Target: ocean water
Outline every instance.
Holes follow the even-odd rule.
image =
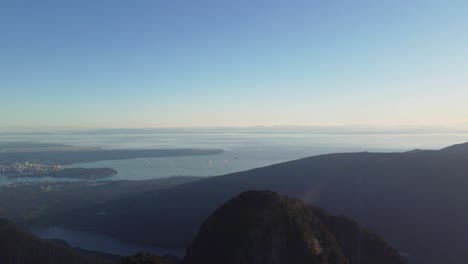
[[[69,132],[14,134],[5,134],[1,136],[0,141],[26,141],[46,143],[57,143],[88,147],[100,147],[108,149],[121,148],[210,148],[224,149],[224,153],[219,155],[205,156],[151,158],[105,161],[72,164],[73,167],[109,167],[117,170],[118,174],[104,180],[139,180],[175,176],[211,176],[222,175],[315,155],[338,152],[349,152],[372,151],[384,152],[405,151],[416,149],[439,149],[450,145],[468,141],[468,134],[460,133],[398,133],[335,133],[327,134],[309,133],[299,130],[285,132],[276,130],[255,132],[246,131],[240,132],[225,130],[220,131],[214,130],[189,131],[183,130],[127,130],[123,132],[116,131],[74,132]],[[58,181],[52,178],[36,179],[25,179],[9,180],[4,177],[0,177],[0,184],[9,184],[17,182]]]
[[[13,134],[3,135],[0,141],[24,141],[67,144],[81,146],[112,148],[217,148],[225,150],[223,154],[211,156],[175,157],[120,160],[73,164],[74,167],[109,167],[117,170],[119,174],[105,180],[137,180],[167,177],[176,175],[207,176],[221,175],[315,155],[339,152],[353,152],[370,151],[385,152],[406,151],[416,149],[438,149],[451,145],[468,141],[468,134],[458,133],[405,133],[401,134],[391,133],[380,133],[376,134],[366,133],[343,133],[321,134],[296,131],[288,133],[273,131],[267,131],[251,133],[247,132],[205,131],[177,131],[170,133],[166,131],[125,131],[125,133],[65,133],[43,134]],[[44,229],[32,230],[42,238],[56,238],[68,241],[72,246],[115,254],[127,255],[140,251],[148,251],[160,254],[168,253],[183,256],[184,249],[167,249],[151,247],[124,242],[114,238],[92,232],[71,230],[58,227],[50,227]],[[0,184],[10,184],[15,182],[0,177]],[[35,179],[20,179],[24,182],[34,183]],[[40,181],[57,181],[49,178]]]

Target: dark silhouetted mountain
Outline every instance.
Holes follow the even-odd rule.
[[[448,147],[441,150],[441,151],[448,152],[463,154],[468,154],[468,143],[461,143],[463,144],[458,144],[451,146]]]
[[[111,264],[115,262],[102,258],[94,256],[80,254],[62,243],[44,240],[39,239],[30,233],[20,229],[12,223],[4,219],[0,219],[0,263],[5,264],[79,264]]]
[[[121,264],[175,264],[180,263],[180,260],[174,257],[168,256],[160,256],[149,253],[140,252],[140,253],[125,257],[122,261]]]
[[[59,215],[50,215],[34,222],[45,224],[57,224],[102,232],[130,241],[167,247],[184,248],[190,243],[202,223],[215,209],[242,191],[266,189],[278,192],[324,208],[334,215],[346,215],[381,235],[401,252],[407,254],[410,262],[415,264],[456,263],[468,263],[468,255],[465,251],[468,246],[468,165],[468,151],[462,151],[466,145],[458,145],[438,151],[423,150],[398,153],[352,153],[332,154],[316,156],[223,176],[213,177],[161,191],[142,194],[110,202],[102,206],[78,209]],[[98,216],[97,212],[107,212]]]
[[[329,216],[322,210],[318,208],[305,206],[302,201],[288,198],[269,191],[247,191],[227,203],[215,211],[203,224],[199,233],[187,251],[183,264],[272,264],[276,263],[305,264],[323,264],[327,263],[342,264],[402,264],[407,262],[399,254],[384,241],[377,236],[363,229],[353,221],[340,217]]]

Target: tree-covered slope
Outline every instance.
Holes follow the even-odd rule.
[[[203,224],[197,236],[187,251],[183,264],[272,264],[276,263],[305,264],[323,264],[327,263],[342,264],[403,264],[407,262],[383,240],[376,235],[364,229],[352,221],[341,217],[328,216],[322,209],[305,206],[302,201],[288,198],[269,191],[248,191],[233,199],[215,211]]]
[[[0,219],[0,263],[5,264],[89,264],[111,264],[115,262],[100,257],[81,254],[66,246],[63,246],[53,242],[40,239],[28,232],[21,230],[11,222],[4,219]]]

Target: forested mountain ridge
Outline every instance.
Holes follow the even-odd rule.
[[[205,221],[198,234],[188,249],[184,260],[169,256],[158,256],[147,253],[140,253],[123,258],[117,256],[71,248],[66,241],[42,240],[27,232],[20,229],[10,221],[0,219],[0,263],[11,264],[53,264],[57,263],[78,264],[174,264],[178,263],[189,264],[208,264],[212,263],[237,264],[271,264],[280,263],[303,264],[325,264],[329,263],[342,264],[405,264],[406,262],[399,253],[378,236],[366,230],[354,222],[345,218],[328,215],[323,209],[304,205],[302,201],[282,196],[270,191],[247,191],[220,207]]]
[[[112,264],[116,262],[104,258],[81,254],[69,247],[50,241],[40,239],[28,232],[20,229],[10,221],[0,218],[0,263],[5,264],[89,264]]]
[[[324,264],[328,263],[343,264],[402,264],[407,263],[397,251],[376,235],[364,229],[352,221],[342,217],[329,216],[323,209],[315,207],[306,207],[301,200],[288,198],[269,191],[247,191],[217,209],[203,224],[196,238],[188,249],[183,264],[266,264],[280,263],[303,264]]]
[[[400,251],[408,255],[410,262],[415,264],[450,263],[468,263],[468,257],[464,252],[468,244],[468,234],[468,225],[468,154],[467,143],[436,151],[432,150],[421,150],[397,153],[344,153],[321,155],[231,174],[206,179],[178,186],[159,192],[150,192],[126,199],[110,202],[99,208],[85,208],[60,215],[49,215],[31,222],[74,226],[103,232],[132,241],[154,244],[158,246],[185,247],[190,243],[205,218],[216,208],[243,191],[267,189],[301,199],[308,203],[323,207],[331,213],[349,217],[377,232]],[[105,216],[95,216],[98,210],[107,212]]]

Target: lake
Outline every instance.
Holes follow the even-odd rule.
[[[103,252],[116,255],[127,256],[139,252],[149,252],[160,255],[171,254],[179,257],[183,257],[185,253],[185,249],[175,249],[161,248],[131,243],[119,240],[106,235],[93,232],[66,229],[59,227],[52,227],[45,229],[32,229],[31,231],[43,239],[59,239],[67,241],[68,244],[73,247],[78,247],[87,250]]]

